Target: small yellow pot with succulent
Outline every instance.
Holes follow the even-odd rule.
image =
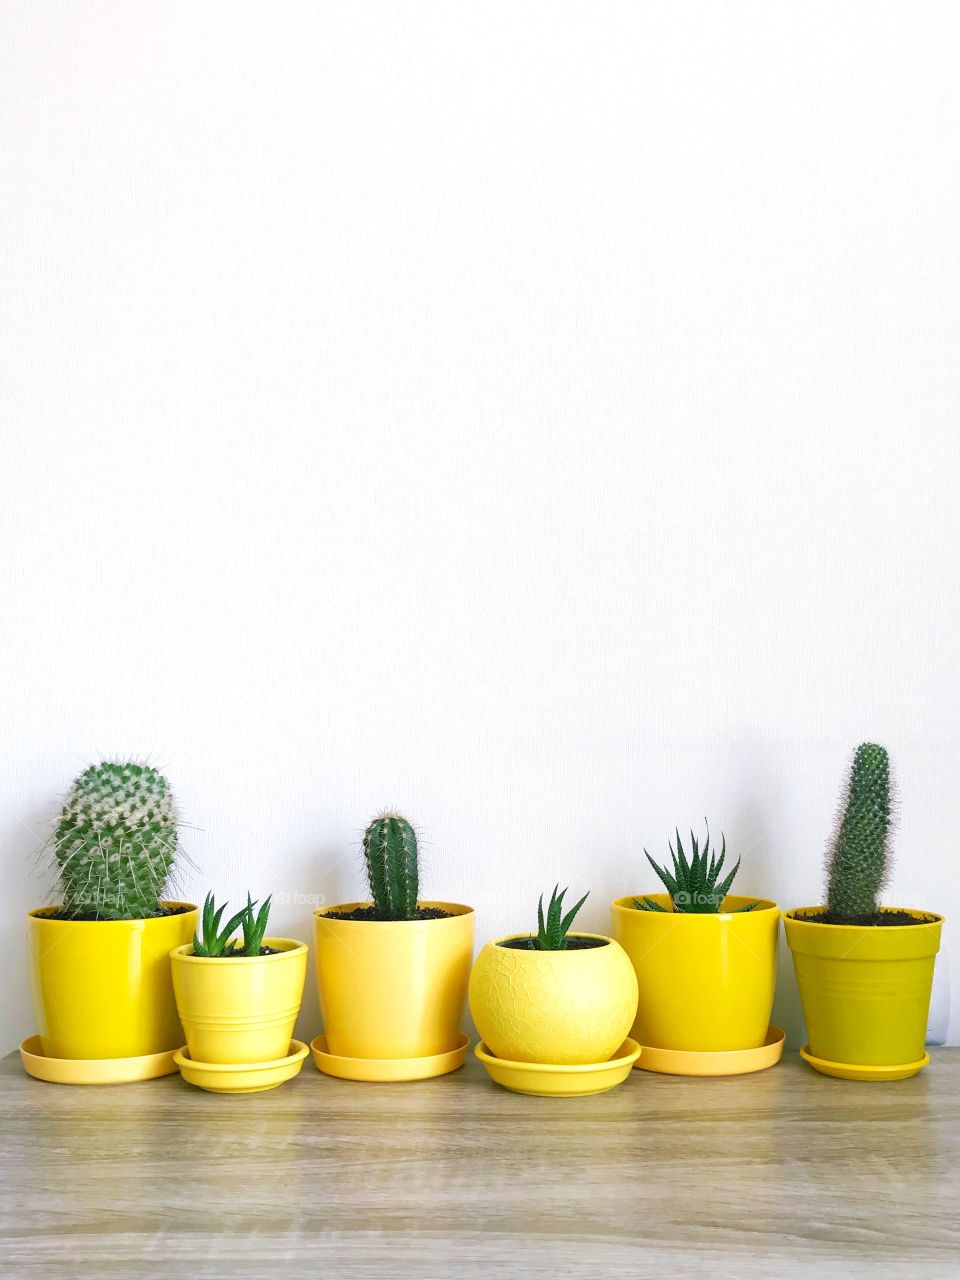
[[[637,981],[628,957],[615,940],[593,933],[569,932],[586,895],[564,915],[564,894],[557,885],[545,912],[540,898],[537,934],[512,934],[489,942],[482,950],[472,972],[469,991],[470,1009],[483,1040],[476,1053],[493,1078],[511,1088],[530,1093],[594,1093],[626,1077],[638,1051],[627,1038],[636,1011]]]

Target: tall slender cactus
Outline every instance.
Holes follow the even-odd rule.
[[[892,804],[889,758],[886,749],[876,744],[864,743],[857,748],[852,765],[845,807],[828,858],[827,910],[831,914],[850,923],[856,923],[875,915],[878,909],[878,896],[889,875]]]
[[[384,812],[372,821],[366,830],[363,841],[364,856],[371,894],[379,917],[384,920],[407,920],[416,918],[419,880],[417,836],[411,824],[397,813]]]

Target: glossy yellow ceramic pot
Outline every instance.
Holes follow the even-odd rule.
[[[885,1067],[897,1074],[885,1078],[905,1078],[926,1062],[924,1045],[935,960],[940,943],[942,917],[933,913],[908,911],[921,922],[915,925],[881,926],[827,925],[803,917],[815,914],[820,908],[800,908],[784,914],[786,937],[792,952],[808,1036],[808,1061],[826,1074],[865,1078],[884,1078],[875,1072],[856,1073],[856,1068]],[[851,1072],[827,1069],[847,1065]]]
[[[422,902],[420,906],[440,908],[452,914],[432,920],[382,921],[336,919],[331,913],[348,912],[371,903],[350,903],[315,910],[317,980],[328,1053],[349,1058],[400,1059],[445,1054],[458,1047],[473,949],[475,915],[471,907],[443,902]]]
[[[633,896],[617,899],[613,905],[613,933],[630,957],[640,987],[637,1014],[630,1035],[642,1045],[671,1050],[714,1052],[753,1049],[765,1045],[775,989],[779,910],[773,901],[761,900],[752,912],[735,912],[731,910],[757,899],[730,894],[722,904],[729,909],[715,914],[676,914],[668,894],[647,894],[667,910],[660,912],[637,910]]]
[[[190,1059],[196,1064],[255,1064],[284,1059],[289,1053],[295,1023],[301,1004],[307,965],[307,944],[286,938],[265,938],[262,945],[273,948],[278,954],[262,956],[204,957],[194,956],[192,942],[172,951],[173,985]]]
[[[625,1041],[636,1013],[637,981],[627,955],[616,942],[596,934],[568,934],[569,938],[595,939],[600,944],[590,948],[544,951],[512,948],[502,944],[526,935],[512,935],[487,943],[478,957],[470,979],[469,997],[472,1016],[488,1050],[501,1060],[556,1065],[607,1063]]]
[[[198,915],[193,905],[165,902],[164,907],[187,907],[181,913],[149,919],[87,921],[51,919],[58,906],[34,911],[28,917],[28,936],[33,997],[42,1054],[52,1058],[81,1059],[137,1058],[176,1050],[183,1041],[172,988],[169,955],[172,948],[192,938]]]

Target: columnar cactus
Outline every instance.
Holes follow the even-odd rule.
[[[871,917],[877,913],[879,891],[887,879],[891,822],[891,787],[888,753],[882,746],[866,743],[858,747],[853,761],[846,804],[829,857],[827,912],[852,923]]]
[[[129,762],[103,762],[90,767],[76,779],[66,797],[53,840],[66,914],[115,920],[148,918],[160,914],[162,896],[174,863],[178,840],[178,811],[166,779],[153,767]]]
[[[372,898],[379,917],[384,920],[407,920],[416,918],[419,881],[417,836],[410,823],[397,813],[385,812],[371,822],[364,835],[363,846],[367,874]]]

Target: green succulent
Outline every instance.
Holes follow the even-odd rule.
[[[857,748],[852,764],[845,807],[828,860],[827,911],[842,920],[854,923],[877,914],[879,893],[889,874],[889,843],[892,821],[892,793],[888,752],[878,744],[864,743]]]
[[[227,903],[216,906],[212,891],[206,897],[201,915],[201,928],[193,937],[193,955],[205,958],[215,958],[225,956],[259,956],[269,914],[271,898],[267,898],[258,912],[254,911],[257,903],[252,901],[248,891],[246,906],[229,918],[228,922],[221,929],[220,922],[226,909]],[[237,928],[242,928],[243,941],[240,945],[232,940]]]
[[[722,833],[722,845],[719,857],[710,850],[709,827],[702,850],[694,833],[690,833],[692,856],[688,862],[678,831],[676,831],[676,850],[669,844],[673,868],[672,873],[658,865],[645,849],[644,851],[648,861],[672,898],[673,912],[687,914],[713,914],[718,913],[740,867],[740,858],[724,879],[719,881],[726,855],[725,838]],[[666,912],[665,908],[649,897],[633,899],[638,910]],[[755,901],[734,909],[735,913],[753,910],[759,903]]]
[[[558,884],[552,893],[545,917],[543,906],[543,894],[540,895],[538,906],[538,931],[536,937],[531,936],[527,941],[528,950],[555,951],[568,949],[567,935],[575,917],[589,895],[585,894],[566,915],[562,914],[563,901],[567,889],[558,892]]]
[[[153,767],[138,763],[105,761],[89,767],[77,777],[66,796],[52,839],[62,894],[64,914],[112,920],[143,919],[163,914],[162,900],[173,871],[178,851],[178,809],[166,778]]]
[[[419,876],[417,836],[411,824],[398,813],[386,812],[371,820],[363,839],[363,849],[370,890],[379,920],[414,920],[417,915]]]

